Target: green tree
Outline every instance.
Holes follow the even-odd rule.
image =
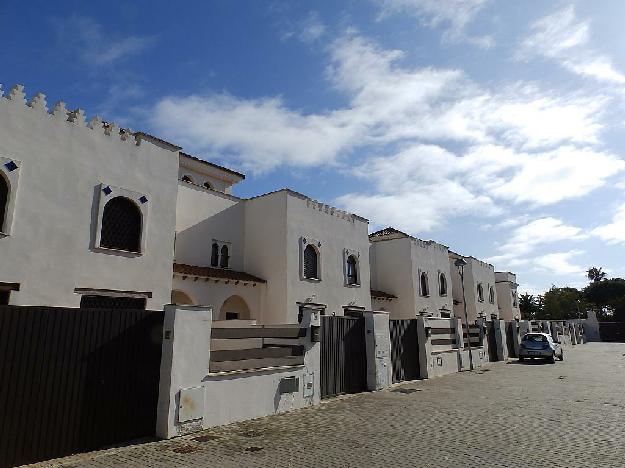
[[[605,279],[606,278],[606,274],[607,273],[603,272],[602,267],[590,267],[587,271],[587,275],[588,279],[592,282],[599,282]]]
[[[522,319],[527,320],[534,320],[536,316],[539,311],[539,305],[538,301],[536,297],[528,293],[524,293],[519,296],[519,306],[522,318]]]
[[[586,301],[582,292],[575,288],[569,287],[556,287],[554,284],[543,296],[543,300],[544,304],[539,314],[538,313],[536,319],[553,320],[563,320],[575,318],[586,318],[586,310],[590,307]]]
[[[591,282],[584,290],[584,298],[591,306],[596,313],[598,318],[602,320],[619,321],[625,321],[625,279],[619,278],[612,278],[601,281]]]

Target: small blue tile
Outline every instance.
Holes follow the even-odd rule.
[[[8,163],[5,163],[5,166],[10,173],[18,168],[17,164],[13,161],[9,161]]]
[[[112,189],[108,186],[107,186],[103,188],[103,191],[107,196],[111,194],[112,193]]]
[[[143,204],[147,203],[148,201],[147,197],[145,196],[141,196],[139,199],[139,201]]]

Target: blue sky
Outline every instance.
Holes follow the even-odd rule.
[[[188,153],[246,172],[249,178],[234,191],[238,196],[251,196],[286,186],[369,218],[372,230],[391,225],[425,239],[434,239],[461,253],[490,261],[498,270],[516,271],[522,291],[541,292],[552,284],[584,286],[586,267],[600,265],[612,276],[625,276],[625,105],[625,37],[622,33],[623,1],[590,2],[466,0],[230,1],[27,2],[0,1],[0,80],[6,89],[16,83],[25,84],[28,96],[41,90],[51,106],[58,100],[134,129],[150,132],[183,146]]]

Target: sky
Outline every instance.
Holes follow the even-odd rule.
[[[109,2],[0,0],[0,81],[5,91],[17,83],[25,85],[27,97],[43,91],[50,107],[58,100],[129,128],[148,132],[184,147],[187,153],[247,173],[247,180],[235,187],[235,195],[247,197],[286,187],[370,219],[370,232],[388,226],[447,245],[454,251],[493,263],[497,271],[515,271],[522,292],[541,293],[552,285],[584,287],[587,267],[600,266],[611,276],[625,277],[625,37],[622,31],[625,3],[619,0],[586,1],[502,0],[185,1],[146,0]]]

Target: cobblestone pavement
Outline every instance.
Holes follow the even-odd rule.
[[[85,454],[49,462],[39,466],[67,466],[101,467],[122,466],[161,467],[324,467],[509,466],[625,466],[625,344],[592,343],[565,349],[565,362],[549,364],[494,363],[477,372],[456,374],[425,381],[407,383],[389,390],[335,399],[316,407],[228,426],[181,438]]]

